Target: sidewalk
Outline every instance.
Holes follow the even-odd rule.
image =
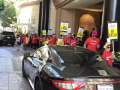
[[[32,90],[27,79],[24,79],[22,76],[22,58],[24,54],[23,52],[22,54],[22,48],[21,46],[20,51],[16,51],[17,49],[16,45],[15,47],[7,46],[2,46],[4,47],[0,47],[0,90]],[[34,50],[28,50],[28,52],[34,52]]]

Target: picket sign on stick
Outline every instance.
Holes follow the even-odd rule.
[[[112,40],[113,52],[113,56],[114,54],[114,40]]]

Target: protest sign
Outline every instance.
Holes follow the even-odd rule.
[[[118,39],[118,35],[117,22],[108,22],[108,37],[111,39]]]
[[[60,29],[60,31],[67,31],[68,29],[68,23],[66,22],[61,22]]]
[[[82,37],[83,35],[84,28],[81,27],[80,26],[77,34],[77,37]]]
[[[46,35],[46,30],[42,30],[42,35]]]

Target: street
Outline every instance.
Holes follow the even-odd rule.
[[[5,45],[7,46],[0,47],[0,90],[32,90],[31,86],[29,84],[28,80],[22,77],[22,60],[24,53],[22,51],[22,47],[20,47],[20,51],[15,51],[17,50],[17,46],[12,47],[11,45]],[[29,50],[27,51],[31,53],[35,51],[33,50]]]

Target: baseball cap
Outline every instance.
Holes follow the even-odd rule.
[[[75,36],[75,34],[72,34],[72,36]]]
[[[97,31],[93,31],[92,34],[92,35],[97,36]]]

